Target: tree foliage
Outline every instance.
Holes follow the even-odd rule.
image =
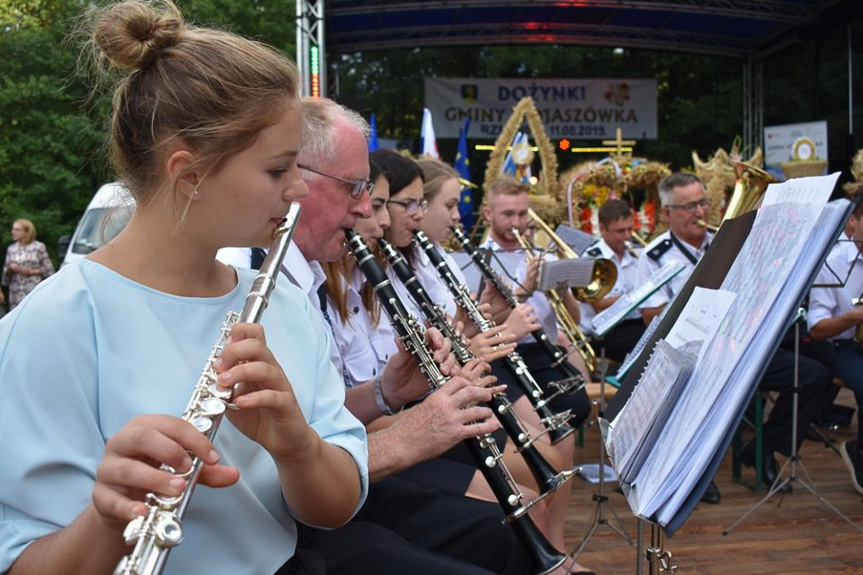
[[[11,241],[9,230],[14,219],[21,217],[31,219],[56,262],[63,255],[56,252],[60,236],[71,233],[97,187],[113,178],[105,152],[107,119],[110,112],[110,94],[103,94],[94,100],[88,99],[92,87],[76,73],[77,46],[68,41],[72,25],[89,3],[82,0],[0,0],[0,60],[4,61],[0,75],[0,226],[3,245]],[[200,24],[215,25],[273,45],[293,55],[295,39],[294,4],[280,0],[185,0],[178,3],[188,21]]]
[[[638,142],[636,153],[680,167],[690,166],[692,149],[705,158],[719,147],[729,148],[734,137],[742,133],[742,60],[675,53],[591,47],[535,45],[427,48],[328,55],[330,94],[367,116],[376,112],[379,136],[417,142],[424,104],[423,81],[426,77],[581,78],[656,78],[658,85],[659,139]],[[75,18],[92,2],[88,0],[0,0],[0,195],[0,240],[9,243],[8,226],[15,217],[27,217],[36,223],[39,235],[55,256],[57,238],[71,232],[94,190],[112,178],[104,150],[106,121],[110,106],[108,94],[85,105],[91,86],[75,74],[76,47],[64,41]],[[849,130],[847,50],[845,31],[825,30],[764,61],[764,125],[828,120],[832,169],[844,169],[860,141],[863,111],[858,103],[853,111],[854,124]],[[215,25],[272,45],[294,56],[296,35],[294,2],[281,0],[175,0],[189,22],[205,25]],[[473,151],[471,165],[478,180],[489,154]],[[455,157],[455,140],[440,140],[442,156],[449,161]],[[863,20],[848,24],[857,44],[863,36]],[[577,161],[575,154],[559,157],[562,171]],[[863,58],[853,62],[852,77],[861,78]]]

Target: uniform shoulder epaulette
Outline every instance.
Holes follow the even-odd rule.
[[[584,252],[585,254],[595,258],[598,258],[602,256],[602,252],[601,248],[597,245],[588,249]]]
[[[653,260],[658,262],[660,259],[673,245],[671,239],[667,238],[646,252],[647,256]]]

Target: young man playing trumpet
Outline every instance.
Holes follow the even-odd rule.
[[[480,247],[493,251],[524,251],[514,230],[528,237],[530,223],[528,186],[510,177],[503,177],[486,184],[487,199],[482,211],[489,224],[489,239]],[[531,254],[524,254],[531,257],[531,261],[514,269],[507,269],[508,276],[517,280],[514,292],[522,302],[531,305],[544,330],[552,340],[565,347],[569,347],[565,337],[559,334],[556,315],[546,295],[536,289],[538,269],[542,259]],[[542,385],[559,378],[558,370],[551,366],[549,358],[528,334],[519,341],[517,350],[538,382]],[[573,416],[569,423],[575,428],[590,416],[591,404],[584,389],[552,399],[550,405],[557,413],[571,408]],[[578,304],[568,289],[563,295],[565,307],[575,322],[579,322],[580,312]],[[568,348],[568,358],[585,377],[586,370],[576,351]],[[502,374],[495,372],[501,381],[506,377]]]
[[[605,310],[621,297],[639,285],[637,274],[638,254],[628,243],[633,233],[634,226],[632,210],[626,200],[614,199],[605,202],[599,209],[599,227],[601,238],[584,252],[586,256],[607,259],[613,262],[617,269],[617,278],[613,287],[607,296],[595,303],[581,303],[581,319],[582,330],[588,334],[593,331],[591,321],[596,314]],[[644,333],[645,325],[640,312],[636,308],[624,320],[608,333],[602,342],[592,341],[594,349],[604,348],[606,358],[616,361],[622,362]]]

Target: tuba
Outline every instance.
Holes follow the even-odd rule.
[[[737,217],[758,207],[764,195],[769,184],[776,181],[774,177],[764,170],[751,164],[740,161],[734,161],[736,175],[734,187],[731,197],[721,220]],[[703,220],[698,220],[698,224],[713,232],[718,231],[719,225],[715,226]]]

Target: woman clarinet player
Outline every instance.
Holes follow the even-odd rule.
[[[302,140],[295,65],[272,49],[226,32],[187,25],[171,2],[126,1],[90,13],[89,37],[97,62],[118,69],[122,76],[114,92],[111,128],[112,157],[119,176],[136,197],[138,207],[127,228],[107,245],[42,282],[0,325],[0,573],[110,573],[131,550],[122,534],[129,521],[148,513],[147,493],[178,497],[192,480],[179,476],[197,461],[203,464],[198,488],[182,519],[183,541],[172,550],[164,572],[222,574],[308,573],[292,559],[296,541],[296,522],[334,528],[346,522],[361,504],[367,488],[365,432],[344,407],[344,388],[330,361],[324,325],[311,311],[308,299],[286,281],[275,286],[261,321],[233,325],[220,356],[213,351],[228,313],[243,309],[255,275],[216,262],[215,251],[224,246],[270,247],[293,202],[308,193],[295,162]],[[213,388],[234,391],[230,408],[213,442],[181,417],[205,365],[219,376]]]

